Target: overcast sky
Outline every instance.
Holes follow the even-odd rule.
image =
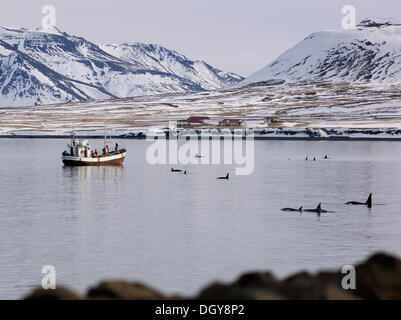
[[[57,25],[62,31],[83,37],[93,42],[102,43],[141,42],[159,44],[184,54],[189,58],[204,60],[215,67],[247,76],[266,65],[282,53],[313,32],[341,28],[342,15],[341,10],[344,5],[350,4],[356,7],[358,20],[368,17],[401,17],[401,0],[356,0],[352,1],[330,0],[156,0],[114,0],[110,1],[96,0],[1,0],[0,26],[35,28],[41,24],[42,17],[41,10],[43,5],[50,4],[55,6],[57,11]]]

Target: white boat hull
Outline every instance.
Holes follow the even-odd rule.
[[[79,157],[67,155],[62,155],[62,160],[65,166],[104,166],[121,165],[125,158],[127,152],[122,152],[115,154],[111,154],[107,156],[87,157]]]

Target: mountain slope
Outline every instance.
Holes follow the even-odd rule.
[[[33,59],[1,40],[0,41],[0,91],[2,104],[9,105],[37,105],[78,100],[91,100],[93,96],[105,98],[114,98],[114,96],[106,92],[101,88],[83,83],[66,77],[53,71],[43,64]]]
[[[125,43],[120,45],[108,45],[100,46],[103,50],[121,59],[129,62],[141,68],[162,72],[174,74],[191,81],[208,90],[217,89],[234,84],[242,80],[243,78],[233,73],[228,73],[214,68],[202,61],[191,61],[184,56],[176,52],[157,45],[140,43],[130,44]]]
[[[401,82],[401,26],[389,24],[381,24],[373,20],[367,19],[354,29],[318,32],[311,35],[286,52],[266,67],[253,74],[240,84],[247,84],[276,79],[288,82],[311,81],[341,81],[352,82],[356,81],[365,82],[374,81]]]
[[[1,73],[0,78],[0,88],[7,84],[9,89],[7,93],[0,92],[0,106],[15,106],[37,104],[110,98],[115,97],[130,97],[144,95],[191,92],[219,88],[236,83],[244,79],[236,75],[222,72],[203,63],[199,65],[209,72],[197,72],[197,68],[187,67],[197,64],[174,52],[158,46],[163,55],[156,56],[152,50],[157,46],[143,45],[129,46],[130,56],[126,57],[120,53],[126,49],[126,45],[116,46],[99,46],[80,37],[71,36],[55,28],[49,32],[38,30],[0,28],[0,39],[5,46],[9,45],[12,52],[18,56],[20,60],[12,60],[9,56],[0,54]],[[38,74],[33,65],[41,64],[39,68],[40,77],[35,77],[31,72]],[[23,70],[25,75],[18,77],[13,70]],[[169,68],[164,66],[165,61],[157,61],[168,56]],[[73,88],[74,94],[65,90],[65,86]],[[132,57],[141,57],[137,61]]]

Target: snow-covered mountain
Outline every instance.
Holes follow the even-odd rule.
[[[189,92],[215,89],[233,85],[244,79],[238,75],[221,71],[214,68],[202,61],[192,61],[178,53],[159,46],[142,44],[98,45],[79,37],[68,35],[55,28],[45,31],[40,29],[34,30],[4,28],[0,27],[0,106],[10,106],[37,105],[62,102],[146,95]]]
[[[380,81],[401,83],[401,19],[364,19],[356,28],[352,29],[333,31],[325,31],[314,33],[283,54],[270,64],[250,76],[240,83],[245,85],[258,82],[276,80],[284,80],[288,83],[304,81],[367,82]]]
[[[219,89],[225,86],[230,86],[244,79],[233,73],[229,73],[218,70],[209,65],[203,61],[192,61],[188,59],[183,55],[176,52],[157,45],[139,43],[129,44],[125,43],[118,45],[100,45],[101,49],[108,53],[125,61],[127,61],[143,69],[155,70],[164,73],[173,74],[189,80],[195,83],[203,88],[208,90]]]

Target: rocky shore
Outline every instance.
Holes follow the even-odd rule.
[[[378,253],[361,263],[355,265],[356,275],[356,288],[352,290],[343,290],[341,283],[345,275],[340,270],[334,271],[323,271],[316,274],[311,274],[307,272],[301,272],[293,275],[283,280],[279,280],[271,272],[257,272],[244,274],[231,284],[215,283],[208,286],[197,295],[192,297],[176,296],[167,296],[153,289],[141,284],[124,281],[107,281],[89,289],[84,297],[66,288],[59,287],[55,290],[46,290],[39,288],[27,295],[24,299],[33,300],[75,300],[88,299],[92,300],[105,299],[138,300],[178,300],[182,299],[217,300],[241,299],[246,300],[279,300],[296,299],[319,300],[340,300],[373,299],[385,300],[390,299],[401,299],[401,259],[384,253]]]

